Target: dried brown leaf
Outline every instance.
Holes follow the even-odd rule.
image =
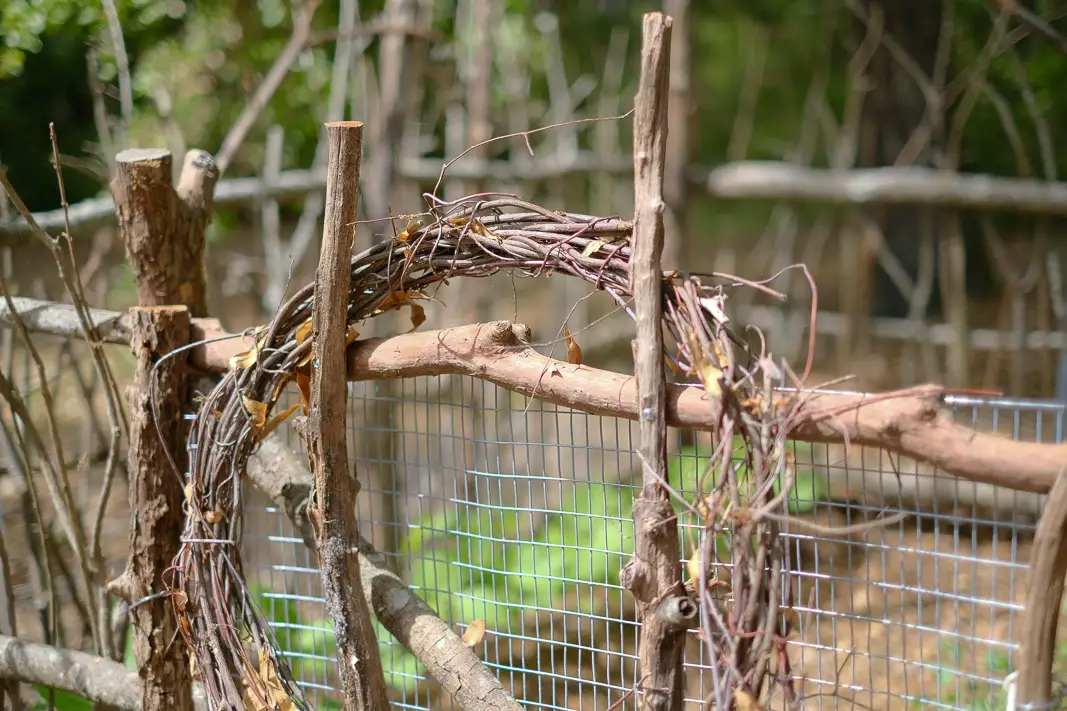
[[[308,339],[307,338],[311,336],[312,330],[312,319],[308,318],[296,329],[295,336],[295,340],[298,346]]]
[[[741,689],[735,689],[734,694],[735,708],[739,711],[762,711],[761,707],[753,694],[747,690]]]
[[[349,324],[346,329],[345,342],[346,345],[351,345],[355,340],[359,338],[360,333],[356,329],[354,324]]]
[[[262,428],[266,423],[266,419],[268,407],[267,404],[258,401],[242,393],[241,398],[244,407],[249,416],[254,428],[257,429]]]
[[[487,238],[498,239],[500,238],[487,228],[483,223],[476,219],[472,219],[470,225],[470,231],[475,234]]]
[[[486,624],[484,619],[476,619],[467,627],[462,636],[462,640],[465,645],[469,647],[473,647],[479,644],[483,639],[486,632]]]
[[[411,331],[415,330],[426,321],[426,316],[424,308],[420,304],[411,303],[411,319],[412,327]]]
[[[258,353],[258,347],[253,347],[252,349],[232,355],[229,360],[229,367],[234,370],[246,369],[257,363]]]
[[[565,325],[564,330],[564,336],[567,348],[567,353],[568,363],[575,365],[582,365],[582,350],[573,338],[569,330]]]
[[[604,242],[598,239],[594,239],[589,242],[582,253],[582,257],[589,257],[596,253],[601,248],[604,246]]]
[[[262,440],[269,436],[272,432],[301,407],[301,402],[291,406],[284,411],[274,416],[270,421],[266,423],[258,433],[258,439]]]
[[[408,222],[404,230],[397,235],[395,239],[402,242],[406,242],[410,237],[412,232],[416,231],[421,228],[422,224],[421,221],[416,219]]]
[[[296,380],[305,415],[309,414],[310,398],[311,391],[310,388],[310,376],[302,370],[296,372]]]

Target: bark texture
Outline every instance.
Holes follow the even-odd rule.
[[[190,314],[185,307],[134,308],[131,312],[131,345],[136,361],[135,375],[127,393],[130,416],[130,442],[128,456],[131,549],[125,572],[108,586],[111,591],[131,604],[129,618],[134,630],[134,653],[143,687],[141,707],[146,711],[179,711],[193,708],[190,667],[186,646],[176,642],[176,620],[168,597],[133,605],[141,599],[163,591],[169,587],[165,575],[179,551],[183,517],[183,474],[187,469],[186,429],[183,417],[187,400],[186,358],[180,355],[160,360],[190,340]]]

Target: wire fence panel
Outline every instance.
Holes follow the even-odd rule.
[[[619,573],[634,548],[631,508],[639,480],[633,423],[540,403],[468,377],[444,376],[389,383],[351,384],[350,448],[361,484],[360,528],[411,587],[460,633],[481,619],[488,631],[474,649],[527,708],[605,710],[635,688],[637,627],[635,605],[619,584]],[[1004,706],[1003,679],[1014,669],[1031,541],[1043,497],[960,480],[877,449],[794,443],[797,475],[790,508],[796,520],[786,526],[797,631],[786,648],[806,707],[989,709]],[[325,617],[315,560],[283,513],[254,495],[246,509],[244,553],[247,579],[295,675],[319,709],[339,707],[330,621]],[[1062,442],[1063,407],[1034,402],[954,398],[949,404],[957,423],[1018,440]],[[413,657],[379,627],[383,665],[397,708],[446,709],[453,707]],[[693,505],[712,442],[704,433],[671,431],[670,477]],[[701,709],[713,683],[698,630],[687,645],[687,708]],[[705,533],[684,504],[676,503],[686,560]],[[875,517],[900,512],[914,514],[895,526],[879,526]],[[730,567],[720,563],[712,571],[728,590]],[[292,432],[294,451],[303,446]]]

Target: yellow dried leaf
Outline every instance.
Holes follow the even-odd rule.
[[[722,396],[722,391],[721,380],[723,372],[706,360],[698,366],[698,374],[704,386],[704,390],[710,397],[718,399]]]
[[[309,318],[301,324],[297,329],[294,336],[297,344],[298,345],[302,344],[312,334],[312,319]]]
[[[285,387],[291,379],[290,375],[285,375],[279,379],[274,388],[269,402],[275,402],[278,398]]]
[[[568,363],[576,365],[581,365],[582,361],[582,350],[573,338],[569,330],[565,325],[564,330],[564,336],[567,348],[567,355]]]
[[[313,358],[313,348],[308,348],[307,352],[302,356],[295,366],[297,368],[303,368],[309,365]]]
[[[281,413],[277,414],[267,423],[263,427],[258,434],[260,440],[264,439],[272,433],[283,422],[300,408],[302,404],[298,403],[291,406]]]
[[[191,649],[189,652],[189,661],[190,675],[194,680],[199,680],[199,674],[197,658]]]
[[[257,675],[261,683],[256,689],[246,688],[245,695],[246,711],[296,711],[295,705],[287,693],[277,674],[274,664],[268,655],[265,648],[261,647],[259,653],[259,667]]]
[[[590,241],[583,251],[582,254],[583,257],[589,257],[597,252],[600,248],[604,246],[604,242],[597,239],[595,239]]]
[[[734,694],[735,708],[739,711],[761,711],[761,708],[757,700],[751,692],[743,689],[735,689]]]
[[[722,389],[721,380],[723,372],[708,360],[704,355],[698,339],[694,333],[690,332],[686,336],[687,346],[694,369],[702,382],[706,393],[713,398],[718,398],[722,396]]]
[[[393,310],[413,300],[420,299],[430,299],[427,295],[420,291],[416,290],[408,290],[394,292],[385,297],[376,307],[376,311],[383,312]]]
[[[470,230],[471,232],[480,236],[488,238],[500,239],[482,223],[476,219],[471,219]]]
[[[349,324],[346,330],[345,341],[346,345],[352,344],[360,335],[353,324]]]
[[[699,583],[702,566],[702,556],[701,549],[697,546],[687,563],[687,571],[690,579],[695,582]]]
[[[422,225],[421,221],[416,219],[408,222],[404,230],[396,236],[396,240],[403,242],[406,242],[410,237],[411,233],[420,229]]]
[[[412,327],[411,331],[415,330],[426,321],[426,316],[424,308],[420,304],[410,303],[411,311],[411,319]]]
[[[179,613],[184,612],[187,604],[187,596],[182,590],[172,590],[170,593],[170,597],[175,608]]]
[[[462,636],[462,640],[465,645],[469,647],[474,647],[482,641],[485,635],[486,629],[486,624],[484,619],[476,619],[469,625]]]
[[[254,428],[258,429],[263,427],[266,423],[266,419],[268,406],[264,403],[257,401],[243,393],[241,396],[243,406],[250,417]]]
[[[190,482],[185,485],[184,490],[184,494],[186,502],[192,503],[194,497],[193,484]]]
[[[229,367],[234,370],[246,369],[257,363],[258,353],[258,348],[254,347],[250,350],[235,354],[229,359]]]
[[[217,420],[221,420],[223,416],[223,412],[222,411],[218,409],[214,409],[213,414],[216,419]]]

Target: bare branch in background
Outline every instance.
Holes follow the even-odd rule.
[[[293,31],[287,43],[269,70],[253,96],[228,132],[215,158],[219,175],[224,174],[239,148],[266,105],[274,95],[300,55],[306,48],[310,35],[311,22],[321,0],[307,0],[293,16]]]
[[[126,669],[121,663],[80,652],[0,635],[0,678],[45,686],[70,692],[95,703],[107,705],[119,711],[141,711],[141,681],[136,671]],[[207,703],[201,688],[194,686],[194,702],[197,711],[207,711]]]
[[[123,130],[120,135],[120,144],[124,143],[125,132],[128,128],[133,118],[133,99],[132,82],[129,61],[126,50],[124,36],[116,6],[114,0],[101,0],[104,9],[110,35],[113,53],[116,61],[119,85],[120,103],[123,126]]]

